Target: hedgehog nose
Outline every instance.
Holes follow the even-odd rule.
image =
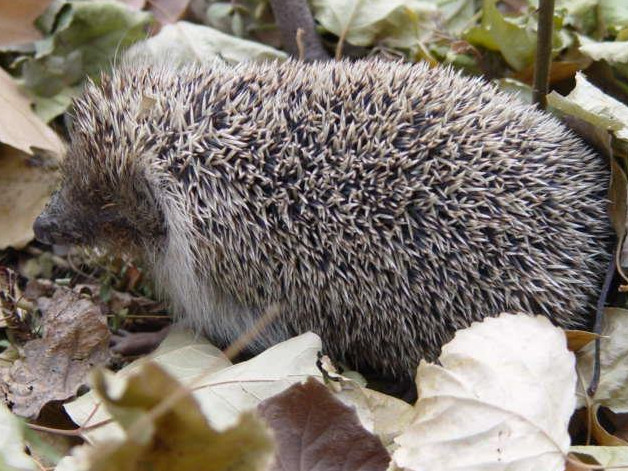
[[[54,242],[52,234],[58,230],[58,224],[54,221],[47,217],[42,213],[41,215],[37,217],[33,225],[34,234],[36,239],[40,242],[45,244],[52,245]]]

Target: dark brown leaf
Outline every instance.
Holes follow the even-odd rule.
[[[277,471],[339,471],[343,470],[362,471],[378,471],[387,469],[390,458],[379,439],[362,427],[355,411],[334,397],[324,385],[310,377],[305,384],[294,385],[282,393],[268,399],[258,405],[258,411],[274,431],[277,447],[274,463],[271,469]]]

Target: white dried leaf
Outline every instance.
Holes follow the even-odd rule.
[[[321,377],[316,365],[317,353],[322,347],[320,338],[311,333],[301,335],[274,346],[248,361],[233,365],[223,356],[221,351],[205,340],[189,332],[173,330],[154,353],[125,367],[115,375],[124,388],[124,378],[148,360],[153,360],[181,383],[188,384],[202,375],[207,376],[200,382],[194,384],[195,390],[194,395],[213,428],[223,430],[236,424],[241,412],[253,409],[263,400],[280,392],[310,376]],[[80,425],[90,425],[109,419],[107,412],[100,406],[94,414],[97,403],[94,394],[91,392],[64,406],[73,421]],[[85,438],[92,442],[123,438],[124,434],[117,424],[111,423],[85,434]],[[111,380],[112,388],[117,383]]]
[[[0,470],[13,471],[36,471],[38,467],[34,460],[25,452],[25,446],[23,438],[23,425],[18,418],[11,413],[3,404],[0,404]]]
[[[393,454],[396,465],[411,470],[505,470],[512,471],[541,469],[547,471],[564,469],[564,458],[569,449],[568,421],[574,409],[576,377],[573,354],[567,350],[565,335],[545,318],[523,315],[503,314],[496,318],[489,318],[457,333],[454,339],[444,347],[440,359],[441,366],[421,361],[417,377],[419,399],[416,405],[417,415],[413,423],[396,441],[400,448]]]

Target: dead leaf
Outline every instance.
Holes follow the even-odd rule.
[[[585,466],[573,469],[590,471],[591,467],[586,465],[590,465],[596,463],[604,467],[612,468],[620,468],[625,469],[628,465],[628,447],[624,446],[615,446],[611,447],[601,446],[575,446],[571,447],[571,454],[575,454]]]
[[[592,60],[584,56],[576,60],[554,61],[550,63],[549,78],[549,83],[552,84],[568,79],[573,78],[578,71],[586,69],[592,62]],[[531,84],[533,79],[534,65],[530,65],[513,75],[513,78],[527,84]]]
[[[601,336],[592,332],[577,330],[566,330],[565,333],[567,340],[568,349],[573,352],[577,352],[578,351],[591,342],[595,340]]]
[[[586,453],[581,453],[577,451],[571,451],[568,456],[565,471],[595,471],[600,468],[592,467],[600,465],[594,457]],[[593,448],[591,447],[581,447],[584,448]]]
[[[33,459],[25,453],[24,432],[25,428],[23,422],[14,415],[2,404],[0,404],[0,469],[10,471],[34,471],[39,469]]]
[[[353,389],[342,389],[335,396],[345,404],[355,409],[362,425],[365,429],[377,435],[389,452],[396,448],[394,438],[398,436],[410,425],[416,414],[415,409],[408,403],[392,396],[356,385]]]
[[[79,387],[86,383],[88,373],[94,366],[102,364],[108,359],[109,330],[99,308],[90,301],[80,297],[68,289],[58,289],[52,298],[39,298],[38,303],[42,312],[43,330],[43,337],[26,343],[23,349],[23,356],[2,374],[2,381],[7,389],[7,401],[13,404],[12,412],[24,417],[34,417],[38,415],[42,407],[51,401],[65,400],[74,395]]]
[[[589,421],[591,424],[591,435],[597,444],[604,446],[628,446],[628,442],[617,436],[609,432],[600,422],[600,413],[603,411],[608,411],[608,409],[599,410],[602,408],[599,404],[595,404],[587,411],[590,415]]]
[[[7,338],[10,339],[12,344],[17,344],[21,345],[33,337],[29,320],[29,309],[24,309],[24,303],[29,304],[28,308],[32,309],[33,306],[28,303],[22,296],[18,283],[18,277],[17,273],[8,267],[0,266],[0,307],[2,314],[0,320],[0,328],[8,328],[7,333]]]
[[[277,448],[273,465],[270,469],[274,471],[318,470],[325,471],[339,471],[346,470],[367,471],[386,470],[391,459],[379,439],[363,428],[355,411],[345,405],[333,396],[325,386],[313,378],[309,378],[305,384],[295,384],[285,391],[266,400],[259,404],[258,411],[272,429],[277,443]]]
[[[29,99],[19,90],[18,86],[9,74],[0,68],[0,142],[20,150],[30,155],[34,155],[33,148],[45,149],[58,157],[62,155],[64,147],[60,139],[55,132],[42,121],[31,109]]]
[[[8,247],[21,248],[30,242],[34,236],[32,228],[33,222],[45,206],[58,179],[57,172],[40,165],[33,165],[28,155],[14,148],[0,145],[0,228],[0,250]]]
[[[34,25],[35,19],[41,15],[53,0],[0,0],[0,34],[0,46],[4,47],[17,45],[35,41],[42,38],[42,34]]]
[[[226,359],[220,350],[192,333],[174,329],[154,353],[129,365],[116,373],[121,377],[128,376],[148,359],[152,359],[183,384],[196,381],[194,395],[211,426],[219,430],[223,430],[235,424],[242,413],[255,409],[261,401],[280,392],[310,376],[321,376],[316,366],[317,353],[321,348],[321,339],[313,333],[307,333],[271,347],[252,359],[233,365]],[[97,409],[97,399],[91,392],[64,406],[75,423],[84,426],[100,422],[109,418],[103,408]],[[82,435],[89,441],[101,441],[121,434],[114,424],[104,426]],[[203,381],[197,381],[202,374]]]
[[[611,421],[614,430],[612,434],[628,443],[628,413],[615,413],[609,409],[605,410],[607,411],[606,418]]]
[[[210,427],[190,391],[181,390],[182,385],[153,362],[146,362],[126,378],[115,377],[111,373],[96,371],[94,375],[94,389],[110,413],[125,430],[124,439],[106,441],[93,446],[86,445],[73,450],[73,457],[79,465],[72,469],[88,469],[92,471],[133,471],[145,469],[156,471],[196,471],[200,469],[211,471],[264,471],[272,455],[273,445],[265,426],[252,414],[243,414],[233,427],[220,433]],[[159,412],[155,411],[174,397],[178,398]]]
[[[628,310],[619,308],[611,308],[607,307],[604,311],[601,342],[600,363],[602,373],[596,393],[592,399],[594,403],[608,407],[615,412],[628,412],[628,370],[625,365],[628,357]],[[595,359],[595,344],[589,344],[579,351],[577,357],[578,373],[585,381],[592,376]],[[582,406],[586,405],[580,396],[578,405]]]
[[[419,398],[415,406],[418,415],[410,427],[395,440],[400,447],[394,454],[396,465],[412,470],[475,470],[484,469],[513,471],[536,469],[562,471],[570,441],[567,427],[574,409],[576,380],[574,355],[567,350],[565,335],[546,318],[537,316],[503,314],[496,318],[488,318],[456,333],[455,338],[443,347],[439,365],[421,361],[418,370],[417,379]]]

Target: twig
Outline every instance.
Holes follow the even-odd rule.
[[[593,332],[599,335],[601,334],[603,316],[605,303],[608,295],[615,271],[616,264],[614,258],[612,258],[606,271],[603,286],[596,307],[596,317]],[[595,358],[592,377],[587,392],[588,397],[593,397],[598,387],[601,373],[600,359],[600,338],[598,337],[595,341]]]
[[[551,60],[554,4],[555,0],[540,0],[538,19],[537,46],[534,71],[533,86],[533,103],[537,104],[540,109],[546,109],[547,105],[547,100],[546,96],[549,88],[549,73]]]

